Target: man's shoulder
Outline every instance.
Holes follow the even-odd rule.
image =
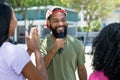
[[[82,41],[72,36],[67,36],[67,41],[72,45],[77,48],[79,47],[77,46],[82,46],[83,45]]]
[[[40,39],[40,43],[47,43],[45,42],[50,41],[50,36],[49,35],[45,37]]]
[[[81,40],[77,39],[77,38],[70,35],[69,36],[68,34],[67,39],[73,42],[81,42]]]

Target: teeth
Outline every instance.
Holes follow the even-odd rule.
[[[63,30],[63,27],[60,27],[57,29],[62,30]]]

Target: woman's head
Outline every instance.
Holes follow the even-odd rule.
[[[6,41],[9,37],[9,36],[13,36],[14,35],[14,31],[16,26],[17,21],[13,10],[7,3],[1,3],[0,6],[0,45],[1,47],[2,43]]]
[[[102,29],[102,30],[96,38],[94,39],[92,47],[92,54],[94,55],[93,58],[93,66],[94,70],[103,70],[106,76],[109,76],[107,77],[111,80],[120,80],[119,73],[120,75],[120,23],[113,23],[106,26],[106,27]]]

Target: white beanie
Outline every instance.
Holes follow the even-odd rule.
[[[46,13],[46,20],[54,13],[58,12],[62,12],[66,14],[67,16],[67,12],[65,11],[66,10],[61,7],[57,6],[53,6],[53,7],[48,9]],[[60,8],[62,10],[58,10],[52,11],[57,8]],[[48,23],[47,25],[47,21],[46,24],[47,28],[49,28]]]

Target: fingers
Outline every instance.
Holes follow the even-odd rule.
[[[56,39],[56,46],[59,50],[59,48],[64,48],[65,40],[63,39]]]
[[[39,37],[41,36],[39,36],[37,27],[33,27],[32,29],[31,27],[30,34],[28,35],[26,35],[27,46],[29,50],[33,51],[38,50],[39,50],[40,46],[40,41]]]
[[[30,39],[30,36],[26,34],[25,36],[27,41],[28,40]]]
[[[31,28],[30,34],[30,38],[35,38],[35,37],[39,38],[38,30],[37,27],[32,27],[34,28]]]
[[[36,49],[39,49],[40,45],[40,37],[38,33],[38,28],[37,27],[33,27],[32,29],[31,27],[30,36],[32,38],[30,38],[32,46],[33,44],[34,50]]]

